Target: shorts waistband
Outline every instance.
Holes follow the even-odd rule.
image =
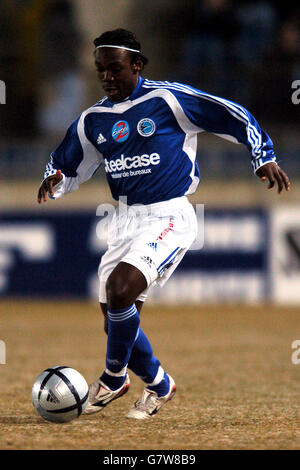
[[[125,208],[126,208],[131,211],[133,211],[140,212],[140,208],[143,207],[149,212],[154,212],[158,210],[165,209],[169,207],[174,207],[174,203],[177,207],[182,206],[183,206],[189,203],[187,196],[182,196],[174,198],[168,200],[150,204],[148,204],[142,205],[144,204],[128,205],[126,204],[121,201],[119,201],[119,206]]]

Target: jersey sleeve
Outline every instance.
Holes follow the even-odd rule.
[[[231,101],[206,93],[184,85],[177,84],[176,96],[188,119],[202,131],[206,131],[217,135],[233,142],[243,144],[250,150],[252,167],[255,173],[262,166],[270,162],[276,162],[276,157],[274,153],[272,140],[266,132],[262,129],[257,121],[249,111],[240,105]]]
[[[46,170],[44,174],[44,179],[56,173],[59,168],[61,170],[63,177],[59,183],[53,187],[54,195],[54,200],[65,194],[78,189],[79,185],[90,179],[101,164],[103,160],[102,154],[97,150],[88,137],[88,129],[86,129],[84,120],[85,114],[83,113],[79,118],[74,121],[68,129],[66,134],[60,145],[57,148],[50,156],[50,161],[46,166]]]

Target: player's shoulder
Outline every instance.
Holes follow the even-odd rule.
[[[110,108],[112,107],[112,103],[109,100],[107,96],[103,96],[101,99],[91,106],[85,111],[90,112],[92,112],[96,110],[98,110],[102,108]]]
[[[98,101],[94,104],[85,109],[81,114],[81,115],[85,116],[88,114],[95,112],[100,113],[98,112],[105,111],[106,108],[111,108],[112,106],[112,102],[110,102],[107,96],[104,96]]]
[[[164,90],[173,94],[177,96],[199,96],[205,92],[199,90],[188,84],[172,81],[159,81],[144,79],[143,84],[143,89],[150,91],[155,89],[160,90]]]
[[[91,109],[101,107],[110,107],[111,105],[111,103],[109,101],[107,96],[104,96],[97,102],[89,108],[87,109]]]
[[[111,108],[111,104],[110,104],[107,96],[105,96],[97,102],[82,111],[79,117],[79,121],[84,122],[82,121],[86,122],[86,120],[94,119],[96,115],[100,116],[102,112],[107,112],[107,108]]]

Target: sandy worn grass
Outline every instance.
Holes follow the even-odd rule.
[[[174,377],[177,384],[177,395],[151,420],[143,422],[127,420],[125,416],[132,403],[140,396],[143,384],[131,374],[132,386],[127,394],[107,407],[102,413],[91,416],[82,416],[71,423],[55,424],[43,420],[34,410],[31,403],[31,387],[36,377],[45,368],[56,365],[67,365],[80,371],[90,383],[103,371],[106,339],[102,326],[102,320],[96,304],[81,302],[45,302],[1,301],[0,306],[0,338],[6,342],[7,363],[0,366],[0,449],[26,450],[49,449],[85,449],[89,450],[150,449],[300,449],[300,424],[299,420],[300,394],[300,367],[291,363],[291,341],[300,338],[300,313],[297,309],[266,306],[259,308],[221,306],[215,307],[164,308],[144,306],[141,325],[150,338],[155,352],[168,372]]]

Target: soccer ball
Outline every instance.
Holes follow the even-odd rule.
[[[32,388],[32,402],[34,407],[41,416],[46,420],[59,423],[70,421],[80,416],[87,406],[89,393],[88,384],[82,375],[75,369],[65,366],[56,366],[44,370],[36,379]]]

